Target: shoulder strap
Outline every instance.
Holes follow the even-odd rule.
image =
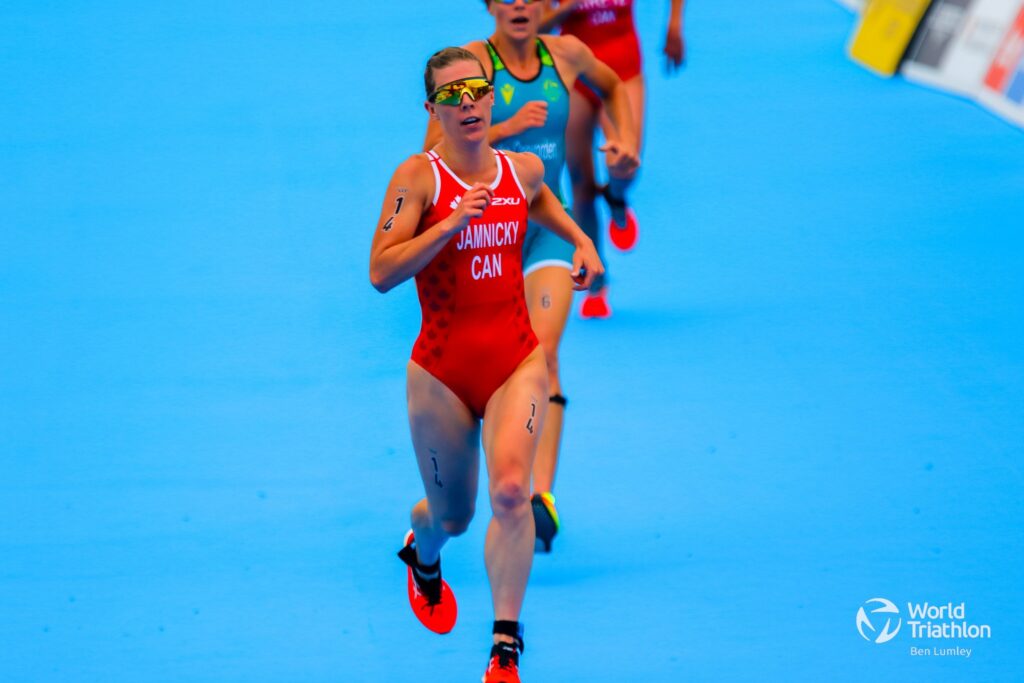
[[[491,59],[492,65],[495,72],[507,69],[498,54],[496,49],[488,39],[486,42],[486,46]]]
[[[537,51],[542,65],[552,67],[554,66],[553,58],[542,40],[538,36],[537,41]]]
[[[495,150],[496,153],[501,161],[505,166],[505,171],[510,175],[519,191],[521,195],[525,198],[526,194],[520,181],[512,159],[511,160],[503,150]]]
[[[433,173],[435,187],[431,204],[436,205],[441,191],[441,177],[440,173],[441,169],[438,162],[439,156],[433,149],[423,153],[430,162]]]

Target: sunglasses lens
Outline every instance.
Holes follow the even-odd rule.
[[[486,82],[478,86],[469,88],[470,97],[475,101],[485,96],[491,92],[492,88],[490,84]]]
[[[441,104],[445,105],[458,104],[461,98],[461,90],[449,86],[436,90],[433,100],[436,104]]]
[[[463,94],[467,94],[475,101],[491,92],[492,86],[486,79],[474,78],[460,81],[442,86],[436,90],[432,99],[434,103],[446,105],[459,105],[462,100]]]

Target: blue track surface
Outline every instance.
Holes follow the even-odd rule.
[[[458,628],[444,639],[425,632],[408,613],[396,550],[419,487],[405,422],[403,367],[419,323],[414,293],[408,285],[383,298],[367,284],[368,247],[388,174],[422,139],[421,68],[431,50],[485,35],[491,23],[479,3],[14,2],[0,10],[0,681],[447,683],[478,680],[485,664],[490,612],[482,561],[483,518],[445,550],[445,571],[463,606]],[[827,0],[694,2],[687,13],[690,66],[678,79],[663,78],[656,65],[666,3],[640,3],[650,78],[649,147],[635,201],[645,231],[636,254],[612,258],[614,318],[604,323],[571,322],[563,349],[566,392],[572,400],[557,491],[565,527],[552,556],[538,558],[527,597],[524,682],[829,681],[1017,681],[1023,644],[1024,316],[1024,135],[968,103],[859,71],[842,53],[853,18]],[[907,629],[883,646],[863,641],[855,627],[856,609],[873,597],[912,602],[966,603],[967,622],[992,625],[991,640],[914,642]],[[912,657],[909,646],[970,646],[972,657]]]

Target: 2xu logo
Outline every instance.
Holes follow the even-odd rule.
[[[519,205],[521,202],[521,197],[494,197],[492,201],[492,206],[506,206]]]
[[[491,202],[491,206],[512,206],[519,205],[522,200],[520,197],[494,197]],[[458,207],[461,202],[461,196],[456,196],[450,204],[450,208],[454,210]]]
[[[856,626],[860,634],[864,639],[880,644],[892,640],[900,631],[902,624],[902,620],[899,616],[899,610],[893,602],[883,598],[874,598],[867,601],[859,608],[856,619]],[[880,632],[874,624],[880,622],[884,618],[885,622]],[[872,619],[869,615],[879,615]],[[894,626],[892,624],[894,618],[896,622]]]

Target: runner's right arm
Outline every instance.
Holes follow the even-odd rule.
[[[466,192],[460,205],[447,217],[416,235],[416,230],[424,211],[428,210],[435,189],[432,174],[427,166],[430,162],[419,154],[403,162],[395,172],[389,184],[378,224],[371,247],[370,266],[370,280],[375,289],[383,293],[414,276],[428,264],[444,247],[449,239],[467,226],[470,219],[481,216],[493,193],[486,185],[479,183]]]

